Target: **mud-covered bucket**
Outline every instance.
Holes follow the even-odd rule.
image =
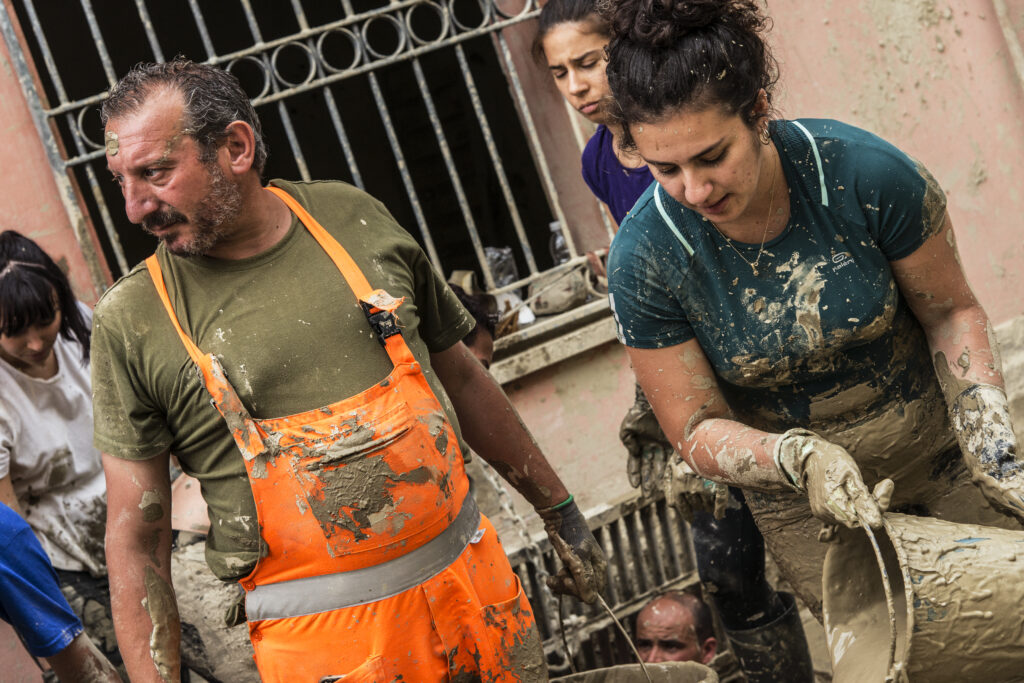
[[[870,535],[860,529],[842,530],[826,554],[823,579],[824,624],[836,683],[880,683],[887,680],[935,683],[974,681],[993,683],[1024,680],[1024,532],[891,513],[887,513],[884,530],[874,532],[884,568],[877,557]]]
[[[670,662],[666,663],[649,663],[645,665],[651,681],[655,683],[718,683],[719,679],[716,673],[705,665],[695,662]],[[604,668],[552,679],[552,683],[648,683],[648,678],[639,664],[631,664]]]

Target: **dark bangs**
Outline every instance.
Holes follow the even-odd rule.
[[[20,334],[33,326],[43,326],[52,322],[58,310],[62,313],[60,335],[70,341],[77,341],[82,347],[83,358],[88,359],[90,343],[90,330],[79,308],[66,276],[51,258],[31,240],[14,231],[0,232],[0,334],[11,336]]]

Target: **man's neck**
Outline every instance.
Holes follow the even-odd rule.
[[[286,235],[292,223],[292,213],[280,199],[257,184],[243,190],[242,210],[231,226],[230,234],[212,248],[205,255],[211,258],[230,260],[239,260],[256,256],[276,246]]]

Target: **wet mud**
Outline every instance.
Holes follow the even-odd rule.
[[[971,680],[998,682],[1019,680],[1024,653],[1024,632],[1020,631],[1020,607],[1024,600],[1024,532],[889,513],[886,523],[887,531],[878,533],[894,604],[896,636],[893,672],[896,679],[937,683]],[[830,547],[825,567],[825,623],[836,683],[882,681],[887,673],[891,621],[883,588],[881,571],[864,533],[858,530],[842,531],[841,540]]]
[[[150,653],[159,674],[164,681],[169,683],[178,679],[179,671],[179,661],[177,649],[168,646],[179,629],[179,622],[174,593],[166,580],[151,567],[146,566],[144,583],[147,594],[142,603],[152,622],[152,629],[150,637]]]

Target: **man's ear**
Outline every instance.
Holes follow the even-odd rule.
[[[222,144],[227,152],[227,161],[230,168],[235,175],[242,175],[252,169],[255,153],[255,137],[251,126],[244,121],[236,120],[229,124],[225,129],[226,135]]]
[[[717,653],[717,641],[715,637],[710,637],[704,641],[701,650],[701,662],[706,665],[710,663]]]

